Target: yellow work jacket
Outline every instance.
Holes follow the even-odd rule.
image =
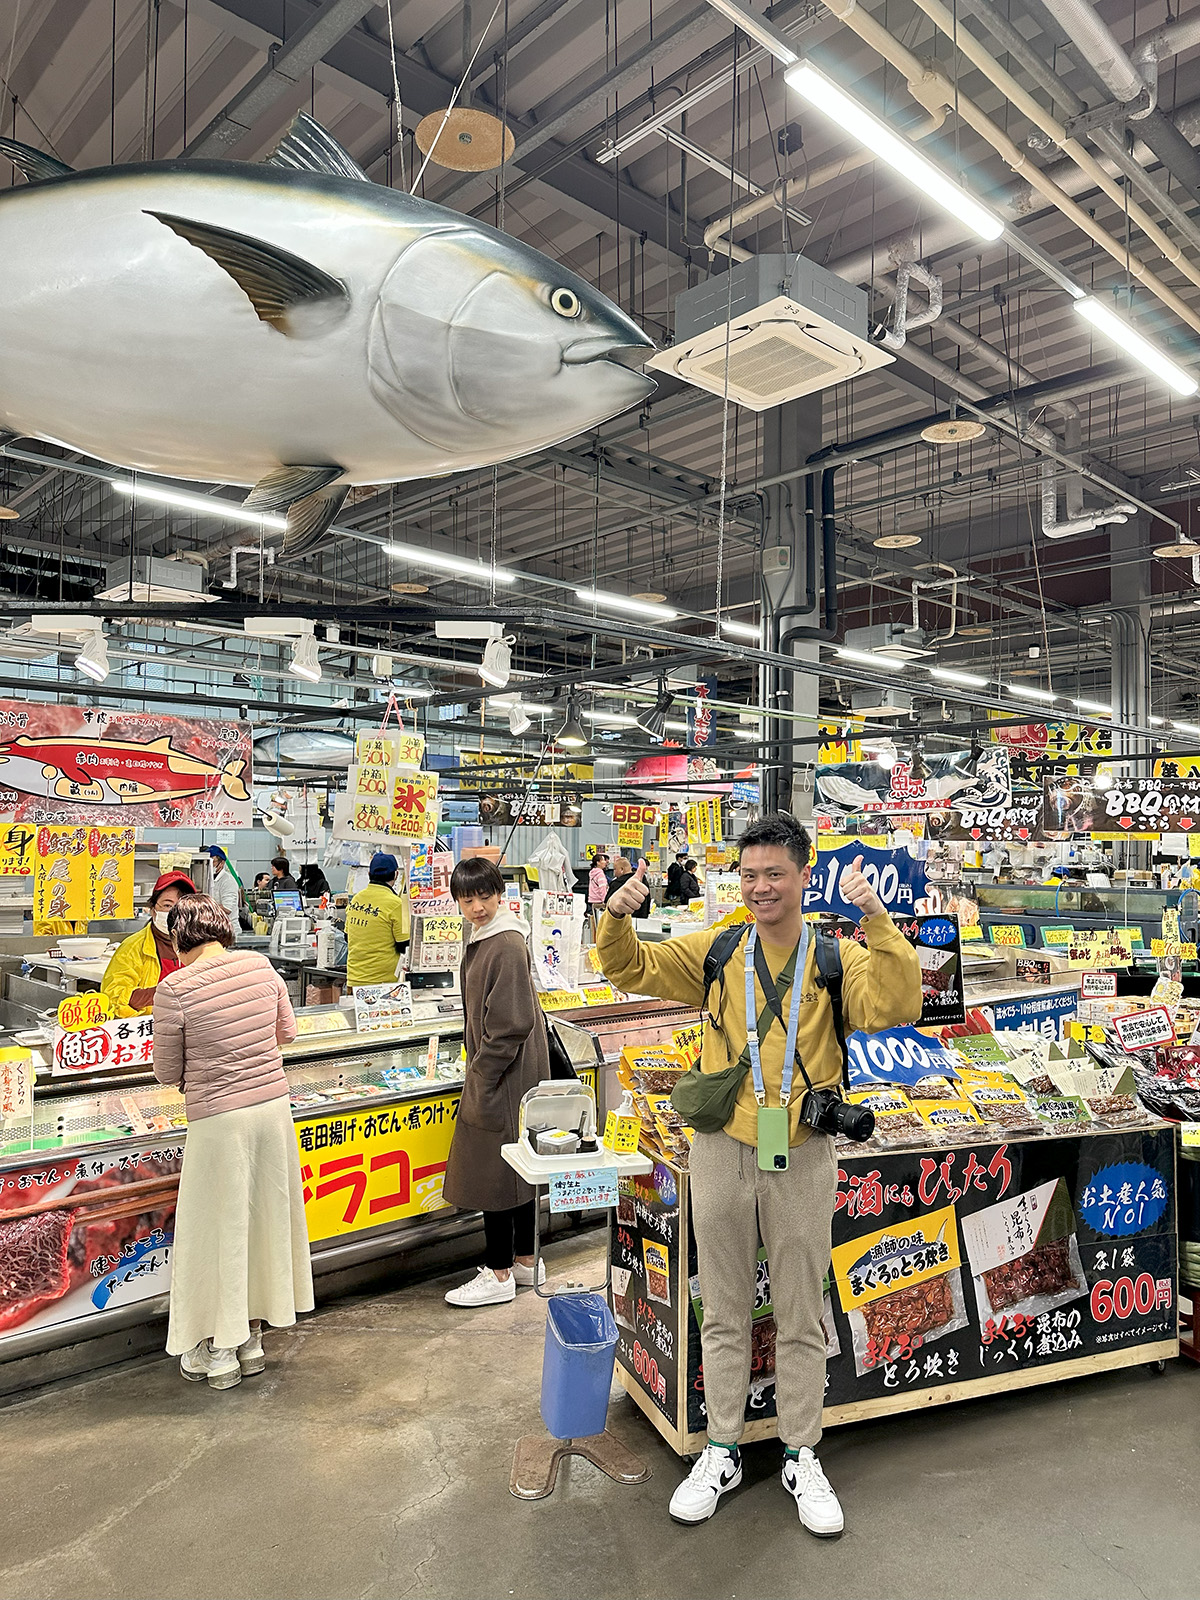
[[[115,1015],[120,1018],[152,1012],[152,1003],[136,1008],[131,1005],[131,995],[137,989],[155,989],[163,977],[163,965],[154,936],[152,924],[148,923],[144,928],[126,938],[111,957],[101,983],[101,990],[112,1002]],[[179,963],[168,963],[168,970],[175,970]]]

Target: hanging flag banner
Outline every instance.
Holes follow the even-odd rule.
[[[695,686],[693,699],[689,701],[687,708],[687,742],[690,747],[703,747],[716,743],[715,719],[708,698],[716,692],[718,684],[715,676],[698,679]]]
[[[431,772],[398,775],[393,781],[390,832],[398,839],[425,840],[436,837],[438,776]]]
[[[915,813],[962,808],[991,809],[1010,805],[1012,792],[1009,753],[1004,746],[991,746],[976,753],[961,751],[924,756],[918,766],[917,757],[901,754],[890,768],[877,761],[816,766],[814,774],[817,814],[829,816],[856,813]]]
[[[864,848],[856,841],[850,841],[832,852],[819,851],[802,902],[803,913],[830,912],[856,923],[861,915],[856,907],[842,897],[839,885],[846,871],[861,857],[861,870],[889,913],[906,915],[924,909],[928,883],[924,863],[910,855],[906,848],[893,851]]]
[[[0,876],[32,877],[34,869],[34,845],[37,829],[31,825],[14,823],[0,826]]]
[[[1044,786],[1044,812],[1046,829],[1073,834],[1105,833],[1117,837],[1147,834],[1200,832],[1200,777],[1134,777],[1120,776],[1106,789],[1098,789],[1094,778],[1047,779]]]
[[[1045,723],[1013,724],[991,727],[991,738],[1034,763],[1056,762],[1076,758],[1106,758],[1113,754],[1111,729],[1083,723],[1050,721]],[[988,717],[993,721],[1004,717],[1006,713],[989,710]]]
[[[253,819],[249,782],[251,774],[251,737],[249,723],[118,712],[74,706],[0,700],[0,822],[211,828],[250,827]]]
[[[1043,797],[1041,789],[1014,789],[1009,805],[987,808],[964,807],[960,809],[931,812],[926,819],[927,836],[933,840],[989,842],[1021,842],[1037,840],[1043,838]]]
[[[136,836],[135,828],[42,827],[36,831],[33,866],[33,914],[36,922],[58,919],[77,921],[132,918],[134,914],[134,852]]]

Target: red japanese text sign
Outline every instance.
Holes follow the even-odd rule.
[[[58,1075],[129,1068],[149,1069],[153,1059],[153,1025],[151,1016],[137,1016],[104,1022],[94,1026],[71,1030],[55,1027],[53,1042],[52,1073]]]

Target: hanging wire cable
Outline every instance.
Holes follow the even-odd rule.
[[[461,77],[453,92],[434,139],[431,143],[413,183],[411,192],[415,192],[420,183],[458,99],[469,79],[485,39],[505,0],[498,0]],[[388,11],[390,25],[391,7],[389,0]],[[393,71],[395,71],[395,61],[393,53]]]
[[[398,76],[398,61],[394,30],[393,7],[393,0],[386,0],[385,6],[387,18],[390,54],[390,63],[393,83],[396,124],[396,141],[399,147],[400,175],[400,188],[406,188],[404,153],[403,103]]]
[[[725,327],[721,454],[718,514],[714,619],[714,632],[717,639],[721,637],[725,531],[728,490],[729,425],[730,412],[729,370],[733,293],[733,263],[731,259],[727,271],[727,302]],[[729,210],[731,215],[736,204],[735,177],[737,166],[738,84],[736,70],[740,37],[735,30],[733,61],[735,71],[732,98]]]

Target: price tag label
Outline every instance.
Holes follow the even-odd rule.
[[[587,1006],[595,1006],[615,1003],[616,995],[611,985],[606,984],[585,987],[582,992]]]
[[[1180,1125],[1182,1145],[1186,1148],[1200,1148],[1200,1123],[1185,1123]]]
[[[540,993],[539,1000],[544,1011],[557,1011],[582,1007],[587,1004],[582,990],[555,990]]]
[[[960,925],[960,938],[962,942],[977,941],[982,941],[984,936],[983,929],[979,923]]]
[[[989,930],[989,939],[994,946],[1011,947],[1024,947],[1026,943],[1025,931],[1022,925],[993,925]]]

